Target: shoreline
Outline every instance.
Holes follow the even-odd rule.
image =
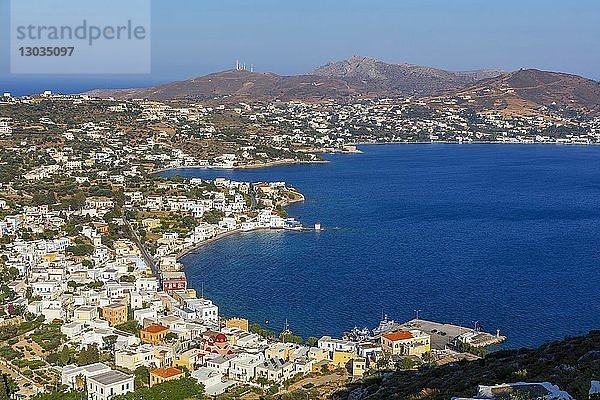
[[[269,230],[284,231],[288,229],[282,228],[260,227],[256,227],[256,228],[245,230],[238,228],[228,231],[222,232],[209,239],[202,241],[179,252],[176,256],[177,261],[189,254],[199,249],[205,245],[233,235],[247,232],[251,232]],[[294,192],[300,195],[300,198],[294,199],[287,202],[282,207],[287,207],[291,205],[297,203],[302,202],[306,199],[303,194],[299,192]]]
[[[209,244],[225,238],[239,234],[260,231],[285,231],[285,228],[280,228],[261,227],[248,230],[243,230],[239,228],[234,229],[230,231],[222,232],[209,239],[200,242],[183,250],[176,255],[176,258],[178,262],[184,257]],[[185,270],[185,264],[184,267]]]
[[[543,145],[566,146],[579,146],[583,147],[590,146],[600,146],[600,143],[567,143],[545,142],[514,142],[492,141],[466,141],[462,142],[454,141],[413,141],[409,142],[399,141],[389,141],[385,142],[373,141],[361,141],[352,145],[359,146],[386,145],[433,145],[437,144],[460,145]],[[159,174],[165,172],[188,169],[220,170],[224,171],[247,170],[268,168],[278,166],[308,164],[326,164],[332,161],[323,159],[325,160],[308,160],[304,161],[298,160],[281,160],[268,162],[264,163],[239,165],[231,167],[216,166],[210,165],[198,165],[166,167],[149,171],[149,174]],[[314,154],[337,154],[352,155],[363,154],[364,152],[360,150],[356,151],[327,151],[324,149],[314,149]],[[311,151],[305,151],[310,153]]]
[[[260,169],[286,165],[309,164],[326,164],[331,161],[325,160],[301,161],[291,160],[281,160],[264,163],[256,164],[251,164],[235,166],[230,168],[218,166],[211,166],[195,165],[160,168],[149,172],[149,174],[159,174],[165,172],[187,169],[195,169],[216,170],[229,171],[253,169]]]
[[[433,145],[438,144],[461,145],[543,145],[566,146],[579,146],[583,147],[590,146],[600,146],[600,143],[567,143],[545,142],[514,142],[492,141],[467,141],[463,142],[453,141],[424,141],[402,142],[393,141],[391,142],[386,142],[368,141],[366,142],[359,142],[355,145],[359,146],[382,145]]]

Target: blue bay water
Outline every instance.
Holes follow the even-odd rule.
[[[203,284],[205,295],[215,301],[225,315],[246,317],[255,322],[269,321],[269,328],[280,332],[286,317],[293,331],[303,336],[328,334],[338,336],[355,325],[376,327],[383,311],[396,320],[410,320],[420,308],[422,318],[471,326],[475,320],[487,331],[499,330],[508,337],[507,347],[531,346],[600,327],[600,147],[533,145],[404,145],[363,146],[364,155],[327,155],[328,164],[280,166],[261,170],[214,170],[188,169],[163,173],[207,178],[224,177],[240,181],[286,181],[304,193],[307,201],[290,206],[288,212],[308,226],[320,220],[325,232],[272,231],[243,233],[210,243],[182,259],[191,286],[199,290]]]

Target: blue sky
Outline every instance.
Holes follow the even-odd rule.
[[[600,34],[600,0],[569,1],[517,0],[496,1],[488,0],[315,0],[293,1],[271,0],[152,0],[152,73],[139,75],[59,75],[53,76],[9,74],[8,50],[9,0],[0,0],[0,91],[10,91],[20,94],[49,88],[55,91],[72,92],[97,87],[130,87],[183,79],[231,68],[238,59],[254,64],[257,71],[269,71],[281,74],[306,73],[319,65],[355,54],[373,56],[388,62],[406,62],[456,70],[484,68],[499,68],[510,70],[526,67],[569,72],[600,80],[600,52],[597,45]]]

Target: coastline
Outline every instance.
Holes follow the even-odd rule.
[[[212,243],[224,238],[246,232],[252,232],[260,230],[282,230],[284,229],[279,229],[264,227],[247,230],[235,229],[230,231],[222,232],[211,238],[196,244],[185,249],[178,253],[176,257],[179,262],[183,258],[188,255],[195,252],[200,249],[206,244]],[[471,142],[465,143],[449,142],[445,143],[439,142],[413,142],[409,143],[401,142],[371,142],[367,143],[362,143],[359,145],[378,145],[401,144],[478,144],[536,144],[541,145],[546,144],[555,145],[568,145],[561,143],[514,143],[492,142]],[[290,201],[286,206],[303,200],[302,198],[294,201]],[[572,146],[587,146],[582,144],[568,144]],[[184,265],[184,270],[188,268],[188,265]],[[181,168],[173,168],[176,169],[183,169],[187,167],[183,167]],[[268,167],[266,166],[256,167],[259,168]],[[241,170],[245,168],[237,168]],[[204,166],[203,169],[207,169]],[[280,165],[281,163],[275,164]]]
[[[600,146],[600,143],[567,143],[545,142],[532,142],[488,141],[467,141],[463,142],[453,141],[413,141],[409,142],[397,141],[386,141],[382,142],[376,141],[361,141],[355,143],[356,146],[389,145],[433,145],[437,144],[460,145],[544,145],[567,146]],[[208,165],[196,165],[168,167],[156,169],[149,172],[151,174],[158,174],[166,172],[184,169],[192,169],[221,170],[226,171],[237,170],[260,169],[286,165],[309,164],[326,164],[331,162],[328,160],[293,160],[281,160],[255,164],[249,164],[239,165],[228,168],[228,167]],[[364,153],[360,150],[356,151],[328,151],[324,149],[316,149],[305,152],[313,152],[319,154],[344,154],[351,155]]]
[[[487,141],[468,141],[464,142],[452,141],[417,141],[409,142],[391,141],[387,142],[369,141],[364,141],[362,142],[357,142],[356,145],[359,146],[386,145],[433,145],[437,144],[460,145],[543,145],[566,146],[579,146],[583,147],[588,146],[600,146],[600,143],[567,143],[545,142],[521,142]],[[340,153],[343,154],[353,154],[351,153]]]
[[[279,160],[270,162],[257,164],[249,164],[236,166],[229,168],[218,166],[213,166],[195,165],[160,168],[149,172],[151,174],[157,174],[165,172],[186,169],[222,170],[226,171],[250,169],[257,169],[268,168],[278,166],[302,164],[326,164],[331,161],[325,160],[309,160],[305,161],[297,160]]]
[[[243,230],[239,228],[234,229],[230,231],[221,232],[213,237],[206,240],[202,241],[179,252],[176,256],[177,261],[189,254],[199,249],[205,245],[212,243],[224,238],[238,234],[246,232],[252,232],[264,230],[287,230],[284,228],[257,227],[249,230]],[[283,205],[284,208],[292,204],[304,201],[305,199],[304,195],[299,192],[294,192],[301,196],[299,198],[290,200]]]
[[[242,230],[238,228],[228,231],[219,233],[213,237],[206,240],[200,242],[183,250],[176,255],[177,261],[179,262],[181,258],[182,258],[198,250],[204,246],[217,241],[224,238],[247,232],[252,232],[264,230],[286,230],[283,228],[278,228],[261,227],[248,230]]]

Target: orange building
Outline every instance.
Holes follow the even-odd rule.
[[[168,367],[164,368],[160,368],[156,369],[150,371],[150,379],[149,386],[151,387],[157,384],[159,384],[167,381],[179,379],[185,375],[183,371],[173,367]]]
[[[148,343],[154,345],[160,345],[164,343],[165,337],[170,331],[167,327],[160,325],[156,324],[152,324],[140,330],[140,338],[143,343]]]
[[[102,318],[107,321],[108,321],[111,326],[119,325],[127,322],[127,315],[128,309],[126,305],[120,304],[115,303],[102,308]]]

